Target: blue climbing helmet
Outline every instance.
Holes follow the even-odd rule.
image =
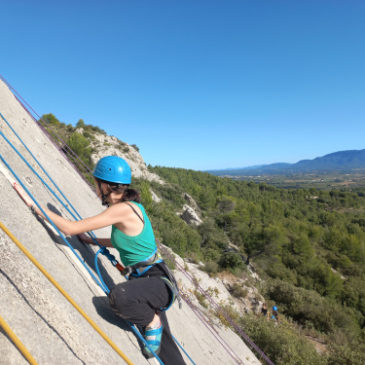
[[[278,310],[277,306],[274,306],[271,308],[275,311],[277,311]]]
[[[101,180],[108,182],[123,184],[131,184],[131,171],[130,167],[126,161],[122,158],[117,156],[105,156],[98,161],[93,172],[93,176]]]

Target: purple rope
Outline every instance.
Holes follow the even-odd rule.
[[[190,280],[205,297],[211,304],[215,309],[223,314],[225,318],[234,328],[240,335],[244,340],[248,346],[255,350],[268,365],[275,365],[267,356],[249,337],[233,320],[225,310],[215,302],[201,286],[193,280],[193,278],[190,273],[186,272],[182,266],[176,261],[176,265],[181,272]]]
[[[234,351],[224,340],[219,334],[216,330],[206,319],[202,313],[190,300],[187,295],[183,294],[181,294],[181,295],[184,300],[189,306],[201,321],[204,325],[213,335],[228,353],[237,364],[244,364],[239,358],[237,354]]]
[[[23,101],[33,112],[38,118],[40,118],[38,114],[36,112],[31,106],[17,91],[0,73],[0,79],[3,80],[4,83],[18,95]],[[21,103],[24,109],[29,112],[25,106]],[[33,115],[31,115],[33,119],[35,119]],[[17,96],[16,98],[18,99]]]
[[[87,173],[89,173],[91,177],[92,172],[89,168],[81,159],[72,149],[59,135],[55,134],[56,139],[62,143],[62,147],[65,148],[66,146],[67,151],[71,153],[85,168]],[[42,117],[41,119],[38,120],[42,120]]]

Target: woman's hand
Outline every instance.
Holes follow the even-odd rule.
[[[21,198],[29,208],[33,206],[35,204],[34,202],[25,191],[22,187],[22,186],[15,182],[13,184],[14,191],[15,190]]]

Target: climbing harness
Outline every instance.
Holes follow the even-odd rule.
[[[151,258],[145,261],[142,261],[134,265],[122,267],[121,274],[124,275],[127,280],[134,278],[138,278],[144,275],[154,266],[158,266],[165,275],[160,277],[165,283],[169,289],[171,294],[171,299],[169,304],[164,308],[160,308],[161,311],[165,311],[169,309],[176,300],[178,300],[179,307],[181,310],[182,304],[181,297],[179,291],[178,285],[174,276],[168,267],[165,263],[160,254],[156,249],[153,254]],[[99,276],[101,275],[98,266],[97,259],[97,255],[104,249],[102,248],[96,253],[94,261]]]
[[[169,289],[171,294],[171,300],[169,304],[164,308],[159,309],[165,311],[169,309],[177,298],[180,310],[182,306],[181,298],[176,280],[174,276],[170,270],[162,259],[159,259],[154,262],[148,261],[144,261],[132,266],[127,266],[126,268],[130,273],[128,276],[128,280],[132,277],[136,278],[140,277],[148,272],[153,266],[157,266],[165,275],[160,277],[165,283]],[[143,272],[138,272],[139,268],[143,269]],[[155,253],[157,254],[153,255],[159,257],[159,253]]]
[[[178,285],[175,278],[173,274],[164,261],[156,246],[156,248],[152,254],[144,260],[140,262],[133,265],[126,266],[124,269],[124,275],[128,280],[132,277],[137,278],[142,276],[146,274],[153,266],[157,266],[165,275],[160,277],[165,282],[171,293],[171,300],[167,307],[161,309],[163,312],[170,308],[173,303],[177,298],[179,305],[180,310],[182,305],[181,297],[179,293]],[[141,217],[131,203],[124,202],[129,206],[142,222],[143,224],[145,223],[143,217]]]
[[[159,263],[163,262],[163,260],[156,248],[153,253],[149,257],[142,261],[133,265],[125,266],[124,270],[124,274],[127,279],[129,280],[131,276],[137,278],[142,276],[143,275],[156,264]]]
[[[178,287],[177,287],[176,283],[174,284],[171,280],[166,277],[161,277],[161,278],[165,283],[170,290],[171,294],[171,298],[170,302],[166,307],[162,308],[159,309],[162,311],[167,311],[173,304],[176,299],[178,300],[178,303],[180,310],[182,306],[181,298]]]

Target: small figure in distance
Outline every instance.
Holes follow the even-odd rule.
[[[275,304],[272,308],[272,312],[271,319],[273,319],[276,323],[279,322],[278,309],[276,305]]]
[[[261,314],[266,318],[268,318],[268,311],[267,304],[265,303],[263,303],[261,310]]]

